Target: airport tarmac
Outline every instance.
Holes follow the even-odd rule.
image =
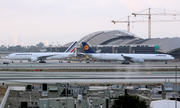
[[[80,63],[77,61],[72,61],[71,63],[67,63],[67,61],[63,61],[63,63],[59,63],[59,61],[56,61],[48,60],[47,63],[46,63],[31,62],[23,61],[23,63],[19,63],[19,61],[14,61],[14,63],[7,64],[3,64],[3,62],[0,62],[0,69],[149,69],[154,68],[152,69],[171,68],[175,68],[175,65],[177,65],[177,67],[180,67],[180,63],[178,62],[168,62],[168,64],[166,64],[163,62],[146,62],[142,64],[137,63],[125,64],[121,64],[121,62],[113,62],[109,63],[103,62],[94,62],[86,63],[84,62]]]
[[[71,63],[67,63],[67,61],[63,60],[63,63],[59,63],[59,60],[49,60],[45,61],[48,63],[29,62],[27,60],[23,60],[21,64],[20,61],[21,60],[14,60],[13,62],[15,63],[10,63],[13,61],[7,59],[3,59],[9,54],[0,54],[1,57],[0,62],[0,69],[153,69],[151,68],[155,69],[170,68],[175,68],[175,65],[177,65],[177,67],[180,67],[180,62],[174,62],[168,61],[168,64],[165,64],[165,62],[145,62],[142,64],[138,63],[122,64],[120,63],[122,62],[95,62],[85,63],[85,61],[84,60],[81,64],[80,62],[76,60],[77,61],[71,61]],[[3,64],[3,62],[8,62],[11,64]]]
[[[98,83],[102,84],[106,84],[129,83],[161,83],[166,81],[164,80],[174,82],[175,80],[175,72],[170,72],[166,71],[162,72],[10,72],[6,71],[8,72],[0,72],[0,83],[11,84],[24,84],[31,83],[35,84],[44,83],[65,83],[76,84],[74,83],[83,84],[93,83],[97,84]],[[179,79],[180,77],[180,72],[178,72],[178,76],[177,79]],[[176,80],[179,82],[180,82],[180,80]]]
[[[4,59],[0,59],[0,69],[125,69],[128,71],[126,72],[10,72],[6,71],[6,72],[1,71],[0,74],[0,83],[10,84],[14,84],[41,83],[73,83],[71,84],[80,83],[86,84],[91,83],[111,84],[124,83],[160,83],[165,82],[165,80],[174,82],[175,77],[174,76],[174,71],[166,72],[131,72],[131,69],[165,69],[170,68],[174,69],[177,64],[177,68],[180,68],[180,63],[178,62],[168,62],[168,65],[163,62],[146,62],[142,64],[134,63],[128,64],[130,65],[122,64],[120,63],[122,62],[113,62],[109,63],[103,62],[94,62],[86,63],[84,62],[80,63],[77,61],[72,61],[71,63],[67,63],[67,61],[63,61],[63,63],[59,63],[59,61],[55,60],[47,60],[47,63],[30,62],[26,61],[21,61],[24,63],[20,63],[19,59],[13,62],[15,63],[12,63],[8,60]],[[3,61],[9,61],[10,63],[11,64],[3,64]],[[178,79],[180,78],[179,75],[180,74],[178,71]]]

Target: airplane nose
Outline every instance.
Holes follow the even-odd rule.
[[[171,58],[173,61],[175,59],[172,55]]]

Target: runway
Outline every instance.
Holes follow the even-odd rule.
[[[174,82],[175,76],[175,72],[0,72],[0,80],[1,84],[3,82],[8,84],[12,84],[25,83],[25,84],[30,83],[36,84],[39,83],[69,83],[76,84],[74,83],[83,84],[91,84],[93,83],[98,84],[96,83],[104,84],[108,84],[127,83],[161,83],[169,80],[172,82]],[[180,77],[180,72],[178,72],[178,80]],[[179,79],[178,82],[180,82]]]

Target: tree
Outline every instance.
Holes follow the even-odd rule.
[[[7,49],[8,48],[4,45],[1,45],[0,50],[1,51],[6,51]]]
[[[40,48],[44,47],[44,43],[40,42],[41,43],[35,45],[39,48]]]
[[[15,51],[17,52],[21,52],[23,48],[22,49],[21,45],[17,45],[16,47],[15,45]]]
[[[37,52],[38,50],[39,49],[35,46],[33,46],[31,45],[28,50],[30,52]]]
[[[113,104],[113,108],[147,108],[146,103],[144,100],[140,101],[138,96],[133,96],[126,94],[123,96],[119,96],[118,100],[116,100],[114,106]]]
[[[6,46],[5,45],[1,45],[1,48],[6,48]]]
[[[15,52],[15,47],[14,46],[10,46],[8,49],[8,51]]]

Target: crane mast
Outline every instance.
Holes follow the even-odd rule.
[[[149,7],[149,11],[148,24],[148,38],[151,38],[151,18],[150,9]]]

